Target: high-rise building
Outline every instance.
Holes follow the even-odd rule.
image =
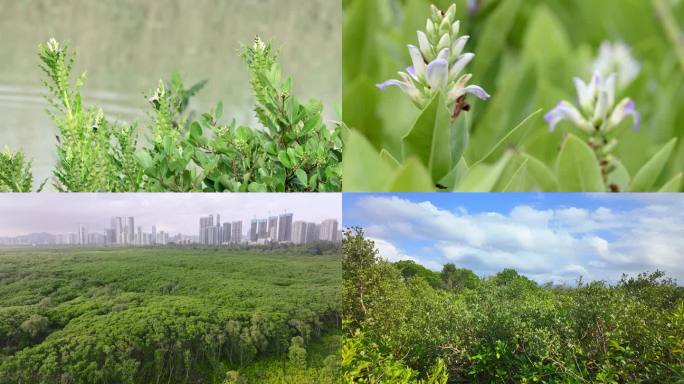
[[[156,226],[153,225],[152,228],[150,239],[149,243],[148,244],[152,245],[156,244]]]
[[[329,219],[322,222],[320,226],[319,236],[319,240],[326,241],[335,242],[337,237],[338,227],[338,221],[334,219]]]
[[[257,234],[257,240],[267,239],[268,237],[268,232],[267,228],[268,222],[266,219],[259,219],[257,223],[258,227]]]
[[[107,241],[111,244],[123,244],[122,238],[123,234],[123,223],[121,217],[112,217],[110,221],[110,239]]]
[[[216,224],[214,231],[215,233],[213,245],[217,246],[222,244],[223,242],[223,235],[220,218],[220,213],[215,216],[217,217]]]
[[[87,245],[88,245],[88,232],[87,228],[83,225],[79,225],[78,232],[78,240],[77,244],[82,246]]]
[[[127,222],[126,228],[127,230],[126,232],[127,236],[127,244],[131,245],[135,244],[135,222],[134,217],[128,217],[126,218]]]
[[[231,237],[230,241],[233,243],[238,243],[242,242],[242,222],[240,221],[236,221],[231,224]]]
[[[210,216],[200,218],[199,243],[203,245],[210,245],[214,244],[214,237],[215,228],[213,219],[213,215],[208,215]]]
[[[292,242],[292,228],[293,216],[292,212],[287,214],[279,215],[278,232],[278,237],[277,242]]]
[[[277,241],[278,239],[278,217],[276,216],[270,216],[268,220],[268,236],[271,241]]]
[[[223,224],[222,233],[222,244],[226,244],[231,242],[231,223],[227,222]]]
[[[307,223],[303,221],[295,221],[293,224],[292,242],[295,244],[303,244],[307,243]]]
[[[311,243],[315,242],[319,240],[319,227],[316,223],[311,222],[307,224],[306,244],[307,243]]]
[[[258,239],[258,221],[257,219],[253,219],[251,222],[250,233],[250,239],[248,239],[252,242],[256,242]]]

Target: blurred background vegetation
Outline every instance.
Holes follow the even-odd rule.
[[[359,131],[378,151],[385,148],[397,158],[401,158],[401,139],[420,112],[403,93],[396,89],[380,92],[374,85],[395,76],[411,63],[405,44],[417,45],[416,30],[424,30],[432,2],[445,11],[454,1],[458,7],[456,18],[461,20],[461,34],[471,36],[465,51],[477,54],[465,72],[473,74],[472,83],[483,86],[493,97],[487,101],[476,100],[468,117],[471,125],[471,140],[465,157],[469,164],[481,159],[510,131],[527,116],[541,108],[545,111],[536,115],[489,159],[499,159],[507,147],[528,153],[551,167],[567,132],[579,133],[571,124],[564,123],[552,134],[542,117],[561,100],[577,100],[572,77],[578,76],[586,81],[591,77],[593,62],[603,41],[622,41],[629,45],[641,66],[640,76],[616,97],[632,97],[643,117],[641,131],[632,131],[630,124],[623,123],[616,134],[620,142],[614,153],[632,176],[673,136],[680,139],[667,167],[659,177],[658,184],[662,185],[680,172],[684,163],[684,59],[684,39],[676,46],[673,35],[667,32],[668,25],[681,31],[684,18],[684,0],[438,0],[343,0],[344,16],[343,38],[344,120],[347,125]]]
[[[338,0],[307,0],[306,8],[297,0],[224,1],[216,0],[146,2],[131,0],[113,2],[78,0],[61,1],[53,0],[20,1],[0,0],[0,49],[3,55],[0,64],[0,147],[6,145],[14,150],[23,147],[29,158],[34,158],[34,172],[36,179],[48,178],[55,161],[54,146],[54,125],[45,111],[44,89],[41,80],[44,76],[38,67],[37,46],[52,37],[69,42],[78,55],[75,73],[88,72],[84,95],[86,103],[99,104],[109,116],[122,121],[144,120],[147,103],[143,94],[150,94],[161,78],[168,79],[174,70],[178,70],[189,85],[207,78],[209,82],[193,101],[193,107],[201,111],[209,110],[221,99],[225,107],[225,120],[235,118],[240,125],[254,123],[248,73],[237,53],[240,43],[251,44],[256,33],[266,40],[273,40],[275,46],[280,49],[284,72],[293,76],[297,93],[305,100],[314,97],[324,101],[326,118],[338,118],[335,109],[341,98],[341,11]]]

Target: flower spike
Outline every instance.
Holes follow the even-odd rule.
[[[408,45],[409,53],[413,64],[404,72],[398,73],[403,80],[389,80],[377,85],[379,89],[383,90],[390,86],[397,86],[421,109],[425,107],[436,93],[443,91],[447,94],[452,105],[461,97],[467,94],[471,94],[483,100],[487,100],[490,96],[481,86],[467,84],[471,76],[461,74],[474,57],[474,53],[463,53],[470,36],[458,36],[460,29],[460,21],[456,20],[456,5],[452,4],[445,13],[435,6],[431,5],[431,16],[427,21],[425,31],[417,31],[418,46]]]

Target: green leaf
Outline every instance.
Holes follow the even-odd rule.
[[[351,130],[349,134],[347,141],[345,145],[342,165],[344,178],[343,189],[346,192],[366,192],[370,191],[379,192],[387,191],[394,177],[395,173],[392,166],[387,163],[366,139],[365,137],[355,130]]]
[[[289,156],[288,155],[286,151],[280,151],[278,154],[278,158],[283,165],[284,166],[287,168],[291,168],[292,167]]]
[[[475,52],[477,52],[478,64],[475,69],[475,79],[482,79],[490,72],[493,66],[506,46],[507,40],[510,35],[508,33],[515,25],[515,20],[518,13],[521,9],[521,0],[508,0],[499,4],[492,13],[485,21],[481,34],[477,41],[477,47]]]
[[[654,186],[659,176],[662,174],[665,167],[672,154],[677,142],[677,138],[673,138],[640,169],[632,181],[629,190],[631,192],[650,192]]]
[[[215,118],[217,121],[220,120],[223,115],[224,106],[222,101],[219,101],[216,108],[215,114]]]
[[[401,167],[401,163],[385,149],[382,149],[380,153],[381,158],[387,162],[390,166],[394,168],[398,168]]]
[[[365,77],[361,77],[350,83],[345,82],[343,101],[343,119],[347,127],[358,130],[361,133],[377,148],[381,148],[383,143],[383,122],[378,116],[376,111],[381,93],[373,83]]]
[[[153,164],[153,160],[151,156],[148,151],[144,150],[140,150],[136,151],[135,155],[141,167],[145,170],[146,170],[151,168]]]
[[[561,191],[568,192],[605,192],[605,187],[598,161],[594,153],[589,146],[580,139],[575,136],[570,134],[567,138],[559,155],[557,169],[557,173]]]
[[[515,127],[511,130],[490,150],[483,158],[476,162],[472,165],[473,167],[481,163],[486,162],[493,160],[493,155],[503,148],[516,133],[537,115],[544,110],[540,109],[529,115]]]
[[[616,158],[612,159],[612,161],[615,165],[615,169],[608,175],[608,184],[618,186],[618,191],[627,191],[631,181],[631,177],[629,173],[620,160]]]
[[[462,158],[457,164],[438,184],[440,189],[450,190],[454,190],[455,186],[459,184],[468,173],[470,168],[467,163],[466,158]]]
[[[470,128],[470,118],[471,114],[464,112],[458,120],[452,123],[453,128],[449,130],[450,134],[451,160],[450,168],[452,169],[457,166],[463,157],[470,140],[469,132]]]
[[[494,189],[495,192],[517,192],[529,190],[529,185],[530,183],[526,169],[528,159],[521,156],[517,156],[511,160],[508,165],[502,173],[500,179]]]
[[[680,173],[664,185],[659,191],[661,193],[674,193],[681,192],[684,184],[684,173]]]
[[[432,184],[432,180],[426,168],[422,164],[421,162],[414,158],[409,158],[399,172],[392,184],[390,190],[393,192],[422,192],[434,190],[434,186]]]
[[[190,136],[193,140],[197,140],[198,138],[202,136],[202,128],[199,123],[196,121],[191,124],[190,129]]]
[[[249,192],[267,192],[267,189],[265,185],[260,183],[253,182],[249,184],[248,189]]]
[[[308,184],[308,178],[307,174],[304,170],[300,168],[301,169],[297,169],[295,173],[298,179],[302,185],[306,187]]]
[[[461,182],[456,185],[456,192],[491,192],[501,177],[502,174],[512,156],[510,152],[508,152],[494,164],[481,164],[470,168],[468,173]]]
[[[550,169],[546,165],[536,158],[528,154],[524,153],[521,155],[527,160],[526,169],[530,178],[534,180],[540,191],[545,192],[559,192],[559,187],[558,182]]]
[[[403,138],[404,159],[415,155],[427,168],[434,180],[439,180],[448,174],[452,167],[450,142],[451,136],[451,129],[456,129],[451,121],[451,113],[446,107],[446,97],[441,93],[434,97],[430,103],[422,112],[409,132]]]

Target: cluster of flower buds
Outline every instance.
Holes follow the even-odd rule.
[[[56,39],[52,38],[50,38],[47,43],[47,47],[50,52],[54,54],[59,54],[63,51],[59,43]]]
[[[598,55],[593,64],[595,70],[604,76],[608,76],[612,73],[616,73],[618,89],[626,88],[639,74],[641,67],[639,63],[632,54],[629,46],[623,42],[619,41],[616,42],[604,41],[600,47]]]
[[[433,13],[427,22],[425,31],[418,31],[418,47],[408,44],[408,48],[413,64],[404,72],[399,72],[400,80],[389,80],[377,86],[381,89],[391,86],[398,86],[420,109],[425,108],[435,94],[442,91],[447,95],[451,104],[468,94],[472,94],[483,100],[487,99],[491,96],[481,87],[474,85],[466,85],[473,75],[467,74],[461,74],[467,65],[474,57],[474,53],[462,53],[470,36],[459,36],[460,26],[460,21],[455,20],[456,12],[455,3],[445,13],[433,5],[431,9]]]
[[[588,84],[576,77],[575,84],[578,96],[579,109],[567,101],[562,101],[552,110],[546,114],[545,119],[550,126],[551,130],[555,129],[556,125],[563,120],[569,120],[578,128],[591,134],[600,133],[606,133],[618,126],[622,121],[629,117],[633,118],[635,130],[639,128],[640,122],[640,114],[636,111],[635,104],[631,99],[625,98],[616,105],[615,100],[617,75],[613,73],[604,79],[597,70]]]

